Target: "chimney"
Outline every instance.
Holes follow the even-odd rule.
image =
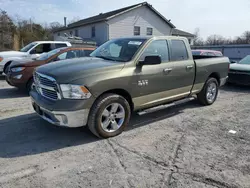
[[[64,17],[64,26],[67,27],[67,17]]]

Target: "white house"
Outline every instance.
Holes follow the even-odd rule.
[[[142,2],[144,3],[137,4],[127,7],[109,12],[105,13],[101,13],[98,15],[78,21],[67,26],[58,29],[54,31],[54,40],[57,40],[57,37],[62,36],[66,33],[70,35],[78,36],[82,38],[91,39],[95,40],[99,46],[100,45],[110,39],[119,37],[134,36],[149,36],[172,35],[175,27],[171,22],[162,15],[149,4],[146,2]]]

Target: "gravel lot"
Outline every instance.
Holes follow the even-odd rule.
[[[5,83],[4,78],[0,78],[0,187],[28,187],[32,188],[47,187],[114,187],[169,187],[212,188],[216,187],[223,188],[250,188],[250,88],[242,88],[234,86],[228,86],[221,88],[219,96],[214,105],[207,107],[202,107],[194,101],[150,114],[143,116],[133,115],[131,122],[127,129],[122,135],[106,140],[97,139],[85,128],[71,129],[56,127],[46,122],[33,113],[28,96]],[[231,134],[228,130],[236,130],[237,134]]]

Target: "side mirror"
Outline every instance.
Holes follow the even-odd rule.
[[[145,61],[141,61],[140,60],[139,65],[143,66],[144,65],[154,65],[161,64],[162,61],[160,56],[154,55],[156,56],[146,56],[144,60]]]

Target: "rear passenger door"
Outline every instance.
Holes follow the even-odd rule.
[[[195,75],[195,65],[193,59],[189,55],[186,46],[185,42],[182,40],[169,40],[170,52],[170,61],[169,66],[168,68],[172,70],[167,74],[166,74],[169,85],[167,87],[168,92],[169,90],[168,96],[172,96],[174,98],[180,98],[188,96],[193,86]]]

